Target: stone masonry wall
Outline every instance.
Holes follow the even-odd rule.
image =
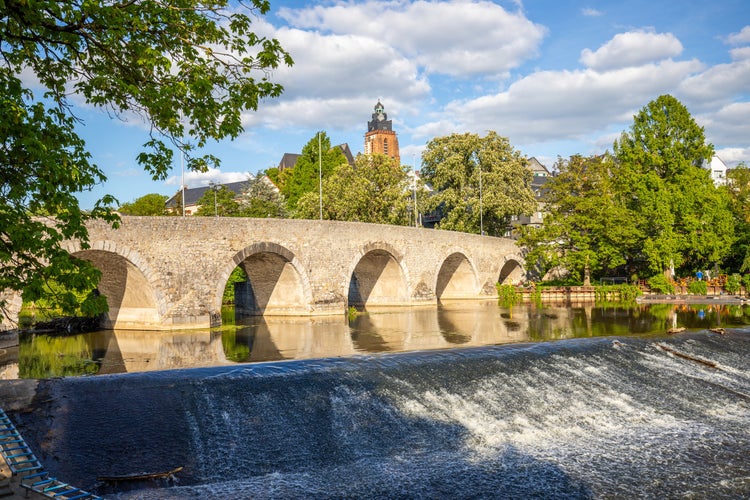
[[[435,303],[435,292],[441,265],[457,252],[466,258],[476,274],[476,287],[466,294],[477,298],[494,296],[494,285],[507,261],[514,261],[523,266],[519,250],[512,240],[430,229],[329,221],[196,217],[123,217],[121,227],[115,231],[99,220],[88,225],[92,250],[111,252],[121,256],[143,273],[144,282],[149,283],[160,324],[153,327],[170,328],[216,324],[220,320],[221,294],[231,271],[249,256],[261,251],[276,253],[288,260],[300,276],[308,314],[342,313],[346,306],[349,283],[356,266],[367,253],[374,250],[385,250],[398,262],[404,275],[410,304]],[[87,253],[72,243],[68,249],[85,258]]]

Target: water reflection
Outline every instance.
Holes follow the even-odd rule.
[[[36,378],[133,372],[222,365],[237,363],[346,356],[361,353],[397,352],[487,345],[605,335],[662,334],[669,328],[681,326],[691,329],[705,329],[717,326],[731,327],[750,325],[750,306],[653,304],[631,307],[588,305],[573,307],[553,307],[519,306],[504,308],[490,302],[479,303],[458,301],[434,307],[381,310],[358,316],[350,321],[343,316],[320,318],[298,317],[252,317],[235,322],[230,310],[224,317],[225,326],[220,329],[184,332],[108,331],[61,337],[43,335],[23,336],[18,351],[7,351],[0,361],[0,378]]]

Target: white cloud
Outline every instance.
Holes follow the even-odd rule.
[[[745,26],[740,32],[731,34],[726,39],[727,43],[734,45],[738,45],[748,43],[750,43],[750,26]]]
[[[249,177],[249,172],[223,172],[218,169],[211,168],[206,172],[185,171],[185,183],[188,187],[192,188],[204,186],[208,186],[211,182],[222,184],[247,180]],[[164,184],[168,186],[177,186],[178,191],[181,183],[181,176],[176,175],[167,179]]]
[[[750,47],[740,47],[742,48],[737,48],[730,50],[730,54],[733,60],[737,60],[750,59]]]
[[[618,34],[595,51],[584,49],[581,54],[580,61],[589,68],[600,71],[641,65],[677,56],[682,53],[683,47],[679,40],[672,33],[656,33],[644,31],[631,31]]]
[[[297,10],[285,8],[280,10],[279,15],[297,28],[320,30],[340,35],[356,34],[367,38],[371,42],[384,43],[413,61],[429,73],[465,76],[488,73],[503,74],[537,53],[539,45],[546,33],[545,28],[530,21],[520,12],[512,13],[491,2],[459,0],[446,2],[424,1],[407,2],[374,0],[362,3],[338,3],[332,6],[318,6]]]
[[[743,59],[729,63],[716,65],[699,74],[686,78],[679,86],[679,94],[690,100],[693,105],[698,109],[716,108],[717,106],[732,100],[738,95],[750,93],[750,59]]]
[[[716,111],[696,116],[696,120],[705,128],[705,132],[708,140],[713,143],[721,146],[730,147],[747,143],[747,138],[750,137],[750,122],[747,118],[750,114],[750,102],[735,102],[722,107]]]
[[[281,29],[273,34],[296,61],[292,68],[279,68],[272,77],[286,89],[280,98],[263,102],[258,112],[247,113],[242,123],[247,128],[265,126],[273,130],[289,128],[291,123],[296,128],[311,128],[344,129],[361,123],[361,112],[370,110],[379,97],[389,97],[385,107],[392,109],[415,108],[415,103],[427,97],[431,90],[428,80],[418,72],[417,66],[385,43],[355,34],[330,35],[293,29]]]
[[[746,148],[726,148],[715,150],[716,155],[730,167],[735,167],[739,162],[744,162],[750,168],[750,161],[747,160],[750,158],[750,147]]]
[[[535,143],[555,140],[581,138],[595,131],[601,130],[613,123],[629,123],[636,111],[658,95],[669,92],[686,77],[703,67],[696,61],[677,62],[668,60],[658,63],[603,72],[590,70],[568,71],[540,71],[513,83],[506,91],[467,101],[455,101],[445,108],[456,125],[452,131],[468,129],[477,132],[492,130],[509,137],[513,143]],[[429,126],[425,125],[424,130],[431,131]],[[658,79],[652,77],[656,74],[660,75]]]
[[[603,12],[596,9],[590,8],[583,8],[581,11],[582,15],[586,16],[587,17],[598,17],[603,15]]]

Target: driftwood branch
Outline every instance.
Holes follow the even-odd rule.
[[[693,356],[679,351],[667,346],[663,344],[656,344],[656,347],[664,351],[672,354],[678,357],[699,363],[712,368],[718,369],[718,364],[712,361]]]
[[[139,473],[116,476],[101,476],[97,478],[98,481],[111,482],[133,481],[138,480],[145,480],[167,478],[183,470],[183,467],[181,466],[168,471],[148,473]]]

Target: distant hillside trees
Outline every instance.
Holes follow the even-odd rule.
[[[705,141],[703,129],[698,126],[686,108],[675,97],[664,95],[649,103],[635,116],[633,126],[615,142],[613,155],[585,158],[575,156],[558,164],[560,172],[548,182],[548,212],[541,229],[525,229],[520,242],[529,247],[529,257],[545,270],[559,264],[586,281],[590,274],[650,277],[659,274],[689,275],[698,270],[711,269],[729,254],[734,238],[734,223],[727,191],[715,186],[704,166],[713,155],[713,147]]]
[[[323,182],[323,218],[328,220],[352,221],[399,225],[408,225],[412,223],[413,213],[412,192],[406,170],[393,159],[383,155],[360,155],[356,157],[354,166],[347,163],[340,164]],[[298,202],[297,209],[299,217],[314,219],[318,218],[320,210],[319,201],[319,193],[315,191],[304,194]]]
[[[319,132],[303,147],[301,155],[293,168],[284,170],[276,175],[277,185],[286,199],[288,209],[292,214],[296,210],[298,201],[305,193],[313,192],[317,194],[319,190],[319,181],[321,174],[324,180],[340,165],[347,163],[346,158],[339,148],[331,148],[331,140],[325,132]]]
[[[140,216],[160,216],[167,215],[166,203],[168,196],[153,193],[142,196],[131,202],[125,203],[119,207],[117,211],[123,215]]]
[[[724,263],[727,269],[737,272],[750,272],[750,169],[743,163],[727,172],[727,182],[724,188],[730,199],[730,206],[734,219],[736,239]]]
[[[635,116],[630,131],[623,134],[613,147],[617,164],[616,177],[621,203],[629,210],[631,224],[635,226],[637,238],[629,248],[630,266],[643,274],[670,273],[673,268],[683,275],[701,269],[708,269],[721,262],[728,253],[733,240],[733,222],[726,193],[715,186],[705,165],[713,156],[713,146],[706,142],[703,128],[698,125],[682,102],[669,95],[663,95],[649,103]]]
[[[437,228],[476,233],[483,227],[485,234],[502,237],[509,230],[511,218],[518,215],[530,215],[536,209],[536,201],[531,186],[532,174],[525,166],[525,159],[510,143],[508,139],[491,130],[484,138],[470,133],[452,135],[433,139],[428,144],[422,156],[421,176],[435,191],[426,201],[426,211],[440,209],[444,215]]]
[[[632,247],[636,239],[636,228],[631,224],[626,223],[630,216],[626,207],[619,203],[614,180],[615,162],[610,155],[587,157],[575,155],[567,159],[559,158],[554,168],[559,172],[546,185],[545,202],[548,210],[541,228],[521,227],[519,243],[530,249],[526,261],[539,263],[546,270],[559,266],[563,269],[581,271],[584,286],[591,285],[591,274],[604,275],[627,262],[626,249]]]
[[[241,216],[241,211],[240,204],[236,198],[237,194],[224,185],[218,185],[205,191],[205,192],[198,201],[199,207],[194,215],[199,216],[210,216],[233,217]]]
[[[259,173],[247,182],[247,186],[240,197],[240,214],[245,217],[264,218],[283,218],[287,216],[286,202],[284,197],[262,172],[257,172]]]

